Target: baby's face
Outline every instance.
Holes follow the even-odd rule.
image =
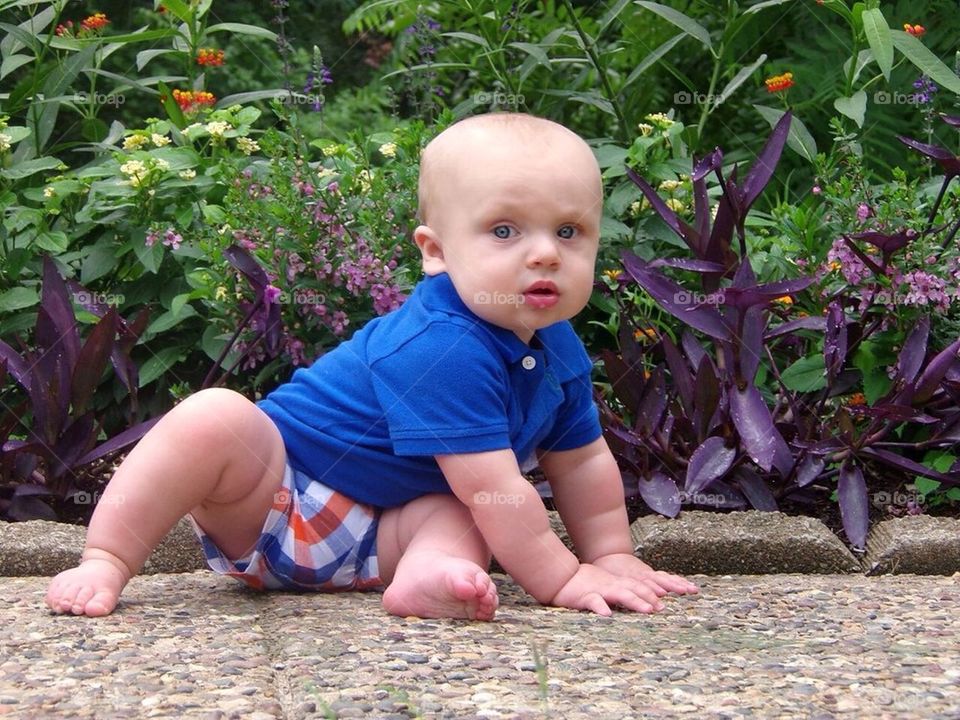
[[[602,200],[599,170],[588,146],[573,134],[550,129],[543,138],[495,129],[472,133],[456,146],[456,157],[443,163],[443,171],[434,174],[426,227],[417,228],[417,240],[424,254],[424,269],[429,275],[447,271],[462,301],[479,317],[514,332],[526,343],[536,330],[575,316],[588,302],[593,286],[595,261],[598,248]],[[423,238],[436,240],[436,251],[432,256]]]

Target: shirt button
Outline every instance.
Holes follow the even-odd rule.
[[[537,361],[533,356],[527,355],[522,360],[522,367],[526,370],[532,370],[536,367]]]

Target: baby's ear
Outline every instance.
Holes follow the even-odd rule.
[[[422,267],[426,275],[433,276],[446,271],[443,251],[440,240],[436,232],[426,225],[420,225],[413,231],[413,238],[421,253],[422,259]]]

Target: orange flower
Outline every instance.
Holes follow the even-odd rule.
[[[793,76],[793,72],[787,72],[783,74],[771,77],[765,80],[766,88],[769,93],[775,93],[785,91],[794,85]]]
[[[793,305],[793,299],[790,295],[786,295],[774,299],[774,302],[779,303],[785,305]]]
[[[636,329],[634,333],[634,339],[639,342],[656,341],[658,338],[658,334],[655,328],[651,327],[640,329]]]
[[[210,48],[200,48],[198,52],[196,60],[197,64],[204,66],[222,66],[224,63],[224,51]]]
[[[69,36],[73,34],[73,21],[68,21],[63,24],[58,24],[55,30],[55,34],[62,37],[66,35]]]
[[[850,406],[861,406],[866,405],[866,399],[864,393],[854,393],[848,397],[845,405]]]
[[[216,101],[215,96],[211,93],[204,91],[186,91],[175,89],[173,92],[173,97],[183,112],[194,112],[206,107],[212,106]]]
[[[909,23],[905,23],[903,27],[904,27],[904,31],[913,36],[918,38],[924,35],[926,31],[924,27],[918,24],[912,25]]]
[[[93,15],[86,17],[81,23],[81,29],[90,32],[102,30],[110,22],[106,15],[102,12],[98,12]]]

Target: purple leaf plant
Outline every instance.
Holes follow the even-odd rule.
[[[935,354],[928,345],[930,317],[919,322],[900,348],[890,390],[868,406],[842,402],[862,383],[861,372],[852,365],[853,351],[877,327],[866,325],[866,312],[857,313],[859,299],[833,297],[823,317],[787,318],[774,301],[802,293],[818,280],[813,276],[759,284],[747,255],[745,223],[749,211],[773,176],[787,138],[792,115],[788,112],[779,121],[741,183],[736,166],[725,177],[720,148],[694,164],[692,174],[695,219],[691,225],[680,218],[641,176],[627,170],[656,213],[682,239],[694,257],[646,261],[627,251],[621,256],[625,273],[665,311],[685,324],[677,344],[665,333],[643,346],[633,338],[636,327],[627,313],[621,315],[620,351],[601,354],[614,400],[598,396],[605,432],[626,480],[652,510],[672,518],[685,506],[777,510],[785,499],[809,500],[812,488],[824,495],[836,491],[844,531],[852,548],[863,550],[869,527],[869,483],[893,476],[908,482],[921,475],[951,486],[960,483],[960,466],[941,473],[920,463],[925,450],[951,447],[960,440],[960,339]],[[868,232],[845,237],[845,242],[877,275],[919,235],[906,229],[891,233]],[[930,216],[929,232],[948,184],[960,171],[960,159],[945,150],[902,138],[906,144],[942,164],[945,181]],[[713,173],[722,191],[714,219],[710,218],[706,180]],[[699,275],[700,287],[691,290],[666,273],[668,269]],[[799,382],[787,369],[799,358],[809,373]],[[945,243],[952,242],[960,222],[946,226]],[[879,248],[880,258],[865,253],[862,242]],[[763,363],[767,380],[757,381]]]

